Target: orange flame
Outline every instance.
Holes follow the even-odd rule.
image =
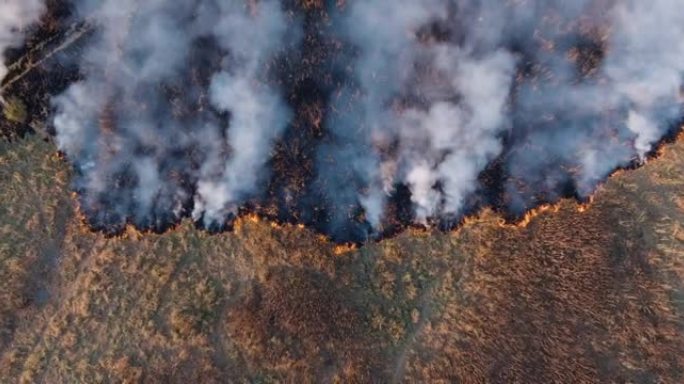
[[[334,255],[339,256],[341,256],[352,252],[358,249],[358,246],[354,244],[343,244],[339,245],[336,245],[333,250]]]
[[[525,228],[536,218],[542,214],[548,212],[557,213],[561,207],[561,203],[557,203],[553,204],[544,204],[536,208],[534,208],[525,213],[525,214],[521,220],[513,224],[503,224],[504,227],[508,227]]]

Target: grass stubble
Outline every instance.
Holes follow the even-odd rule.
[[[684,365],[684,141],[665,146],[661,155],[638,170],[618,172],[601,187],[588,207],[567,199],[517,225],[506,224],[495,212],[484,210],[453,232],[409,229],[392,238],[357,248],[341,248],[303,226],[274,224],[253,216],[242,217],[232,232],[209,234],[186,221],[164,234],[141,233],[131,227],[115,238],[87,229],[78,211],[77,199],[69,190],[70,169],[52,146],[34,135],[14,142],[0,141],[0,342],[0,381],[9,383],[136,382],[485,382],[681,382]]]

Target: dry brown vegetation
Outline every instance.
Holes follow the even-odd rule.
[[[0,143],[0,348],[0,381],[25,383],[108,382],[484,382],[682,382],[684,366],[684,230],[684,143],[680,142],[641,169],[617,174],[603,186],[590,207],[582,212],[569,200],[533,218],[525,228],[502,225],[499,216],[485,211],[451,234],[412,230],[390,239],[345,252],[301,226],[280,227],[249,216],[240,220],[234,232],[215,235],[195,229],[189,222],[160,236],[131,231],[112,239],[83,227],[69,185],[69,168],[50,145],[32,136],[16,143]]]
[[[529,218],[525,226],[504,225],[498,215],[486,210],[452,233],[409,230],[389,239],[356,248],[337,247],[302,226],[278,226],[252,216],[239,219],[233,232],[213,235],[186,222],[163,234],[143,234],[131,229],[115,239],[90,231],[82,222],[69,186],[70,168],[51,145],[34,136],[18,140],[20,128],[44,120],[44,114],[30,109],[43,104],[34,100],[24,106],[10,103],[2,112],[12,120],[0,119],[0,133],[19,141],[0,143],[0,383],[182,383],[243,382],[590,382],[684,383],[684,139],[666,149],[663,155],[640,169],[616,174],[602,187],[587,210],[568,200]],[[302,102],[301,125],[310,124],[313,136],[320,134],[321,105]],[[596,67],[592,50],[569,52],[587,74]],[[14,83],[15,94],[48,96],[35,87],[42,83],[28,79]],[[45,74],[26,72],[24,66],[44,60],[21,60],[13,72],[46,80]],[[312,12],[323,8],[320,0],[293,1]],[[28,58],[49,58],[40,44]],[[73,29],[76,39],[85,30]],[[323,60],[313,52],[311,61]]]

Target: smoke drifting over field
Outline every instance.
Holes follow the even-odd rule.
[[[189,203],[194,205],[193,216],[207,225],[221,224],[236,211],[238,205],[255,193],[264,173],[272,143],[287,124],[290,114],[277,89],[258,79],[266,75],[267,64],[283,44],[287,34],[285,17],[277,1],[263,1],[249,6],[235,2],[206,0],[173,2],[163,1],[78,1],[75,12],[97,26],[97,33],[83,55],[81,65],[84,79],[53,100],[57,111],[54,122],[59,146],[75,164],[78,172],[77,189],[82,193],[84,210],[94,225],[117,228],[129,220],[141,226],[159,229],[171,224],[189,212]]]
[[[38,21],[45,8],[42,0],[4,0],[0,2],[0,53],[4,53],[7,49],[21,44],[27,27]],[[4,63],[4,55],[0,64],[0,79],[4,78],[7,73],[7,69]]]
[[[80,1],[74,3],[74,17],[91,23],[96,31],[79,57],[82,79],[54,99],[56,140],[77,171],[76,184],[86,216],[95,228],[117,231],[129,221],[140,227],[161,230],[188,215],[211,230],[225,227],[243,206],[282,220],[307,223],[340,241],[361,241],[407,223],[450,226],[482,205],[491,205],[514,216],[536,205],[570,195],[585,199],[612,170],[643,161],[658,142],[676,127],[682,115],[682,82],[684,74],[684,16],[675,0],[494,1],[488,0],[352,0],[339,7],[330,2],[325,12],[286,1],[152,0]],[[319,92],[318,113],[311,113],[311,99],[302,92]],[[298,141],[306,142],[308,149],[283,157],[283,148],[298,148]]]
[[[356,63],[356,89],[344,91],[339,103],[349,104],[345,94],[361,90],[351,110],[360,112],[344,114],[330,122],[331,130],[340,135],[342,148],[336,156],[345,160],[367,185],[361,201],[372,223],[381,221],[387,193],[398,183],[409,187],[417,221],[460,217],[470,197],[479,190],[478,177],[497,156],[503,164],[505,207],[518,213],[546,200],[553,200],[570,188],[584,198],[615,168],[643,158],[680,117],[684,48],[682,44],[684,16],[672,11],[677,4],[666,0],[647,4],[637,1],[619,1],[611,6],[589,1],[540,1],[510,2],[506,5],[491,1],[355,1],[341,18],[343,35],[361,50]],[[345,144],[349,132],[354,132],[364,155],[349,157]]]

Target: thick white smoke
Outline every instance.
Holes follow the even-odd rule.
[[[283,137],[301,139],[300,125],[290,123],[312,108],[295,103],[310,98],[292,92],[320,91],[323,123],[318,137],[303,142],[316,147],[312,171],[292,172],[311,179],[295,180],[301,202],[282,204],[276,192],[268,196],[270,206],[291,206],[300,211],[288,216],[319,224],[319,228],[337,239],[365,239],[370,232],[380,232],[400,220],[431,225],[454,223],[466,212],[489,203],[516,215],[531,207],[572,193],[586,198],[613,169],[641,161],[682,117],[682,80],[684,72],[684,13],[677,12],[677,0],[496,1],[492,0],[350,0],[330,5],[330,19],[306,22],[306,37],[298,43],[302,28],[295,11],[303,6],[278,0],[238,1],[204,0],[80,0],[76,2],[77,16],[98,28],[79,57],[82,80],[54,99],[56,140],[75,166],[84,209],[94,225],[116,228],[129,221],[145,227],[160,228],[188,214],[208,227],[220,226],[236,214],[239,207],[264,195],[276,141]],[[396,206],[398,199],[411,202],[408,216]],[[315,66],[320,77],[307,78],[306,65]],[[305,52],[319,47],[339,47],[328,52]],[[294,89],[278,89],[283,84],[297,84]]]
[[[333,118],[330,125],[338,136],[347,137],[341,131],[356,129],[364,138],[358,139],[372,154],[365,154],[367,166],[354,169],[365,183],[360,201],[366,212],[366,217],[375,228],[381,224],[385,201],[398,183],[409,185],[416,212],[416,220],[424,223],[431,218],[456,215],[461,211],[465,198],[476,190],[478,176],[488,163],[500,153],[502,147],[497,135],[507,128],[505,111],[515,71],[515,56],[495,45],[484,46],[477,35],[466,35],[466,41],[460,45],[448,40],[441,41],[425,35],[425,29],[436,23],[450,24],[451,2],[442,0],[406,1],[383,0],[373,2],[353,1],[344,16],[342,35],[359,48],[355,84],[359,89],[355,102],[361,105],[361,117],[350,125],[346,118]],[[338,162],[346,162],[344,151],[334,156]]]
[[[635,145],[638,156],[642,158],[662,136],[664,122],[675,120],[681,118],[681,111],[684,75],[684,15],[676,10],[682,5],[677,0],[657,0],[646,2],[634,0],[617,4],[613,10],[612,17],[615,22],[610,44],[612,48],[606,64],[606,74],[615,85],[616,91],[630,107],[627,119],[627,127],[636,134]]]
[[[199,181],[193,217],[204,217],[205,224],[222,223],[228,214],[235,214],[239,205],[256,187],[259,179],[263,177],[263,168],[270,158],[269,153],[273,143],[286,127],[290,119],[290,112],[276,92],[260,81],[264,66],[273,56],[283,42],[282,38],[287,35],[287,24],[278,2],[259,2],[259,8],[249,15],[244,6],[234,2],[220,3],[222,17],[216,23],[213,32],[223,48],[232,54],[222,71],[213,77],[210,92],[211,103],[220,110],[231,113],[231,127],[228,132],[228,141],[234,150],[229,160],[216,169],[217,161],[213,160],[207,164]]]
[[[26,29],[32,24],[37,22],[45,9],[43,0],[0,0],[0,54],[4,55],[5,51],[9,48],[14,47],[22,43]],[[0,79],[4,79],[7,73],[7,68],[5,65],[5,58],[3,55],[0,64]]]
[[[57,111],[54,121],[59,146],[76,165],[80,175],[77,188],[84,192],[84,206],[95,225],[118,226],[129,220],[146,227],[159,228],[185,215],[184,207],[194,200],[194,216],[206,218],[204,223],[221,225],[235,208],[256,192],[273,141],[287,124],[289,113],[278,92],[265,81],[267,65],[284,43],[286,20],[278,2],[273,0],[254,2],[199,0],[168,1],[162,0],[82,0],[77,2],[78,15],[96,26],[98,32],[82,55],[80,65],[83,79],[53,101]],[[198,67],[215,72],[208,84],[202,84],[196,72]],[[215,56],[217,62],[189,64],[193,60],[203,60]],[[228,115],[227,121],[219,116],[224,113]],[[210,52],[202,52],[203,43]]]
[[[548,69],[543,79],[522,83],[517,87],[514,114],[517,141],[506,160],[511,180],[506,187],[510,197],[509,206],[518,212],[542,201],[555,199],[564,186],[570,185],[582,197],[588,196],[600,181],[616,168],[644,159],[655,143],[668,133],[683,115],[681,93],[684,51],[682,43],[684,15],[677,11],[677,1],[661,0],[646,3],[635,0],[623,0],[611,2],[586,2],[579,10],[585,20],[554,20],[538,23],[549,41],[577,45],[586,37],[573,35],[565,36],[563,26],[586,23],[599,35],[604,52],[602,61],[591,76],[577,77],[577,66],[568,60],[568,47],[541,47],[534,53]]]
[[[515,63],[514,57],[504,51],[491,52],[477,58],[451,47],[445,47],[435,60],[436,69],[443,71],[445,82],[451,86],[452,97],[459,97],[458,103],[447,100],[432,101],[427,110],[413,108],[402,112],[399,123],[400,157],[399,161],[406,170],[405,175],[401,175],[403,182],[410,186],[419,221],[424,222],[431,217],[448,215],[452,216],[459,213],[467,196],[477,188],[477,177],[491,160],[499,154],[502,148],[498,135],[507,127],[504,113],[508,99]],[[435,189],[436,184],[441,182],[441,192]],[[424,174],[415,179],[416,172]]]
[[[397,184],[409,186],[418,223],[459,217],[467,200],[482,188],[477,178],[496,157],[504,158],[507,196],[504,205],[516,212],[558,197],[570,183],[581,196],[587,196],[610,171],[644,157],[681,116],[681,90],[684,71],[684,17],[673,0],[662,0],[646,3],[635,0],[562,2],[556,1],[503,2],[484,0],[357,1],[351,1],[341,15],[340,36],[358,48],[355,60],[354,82],[346,92],[352,96],[337,99],[336,110],[352,104],[361,116],[352,120],[341,114],[332,116],[329,125],[338,146],[324,148],[322,156],[332,158],[361,182],[346,186],[355,190],[371,224],[377,227],[383,220],[383,206]],[[580,63],[571,60],[583,43],[605,45],[592,54],[604,56],[593,74],[581,74]],[[359,157],[342,144],[351,131],[355,132],[354,142],[365,149]],[[327,182],[333,195],[342,182]],[[525,66],[531,67],[531,74],[523,74]]]

